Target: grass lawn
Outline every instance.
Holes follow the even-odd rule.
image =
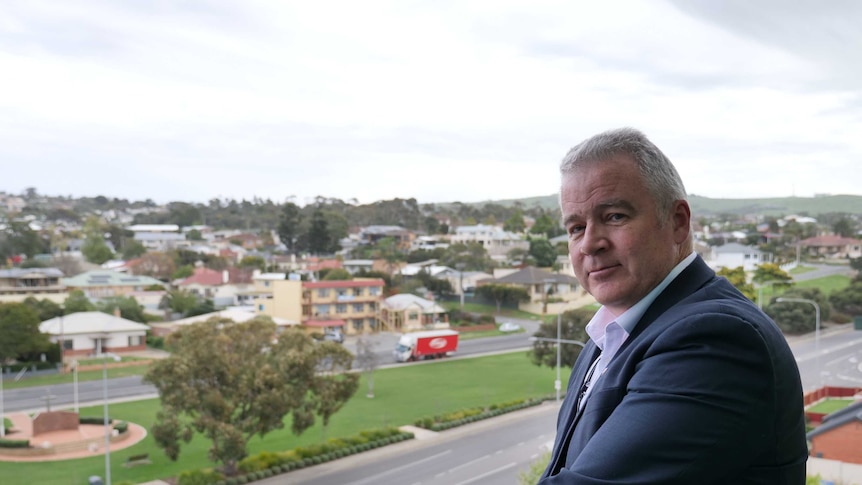
[[[251,455],[265,450],[279,451],[320,442],[329,438],[352,436],[365,429],[412,424],[417,418],[473,407],[552,394],[556,369],[533,366],[523,351],[486,357],[444,361],[378,370],[374,374],[374,399],[367,398],[368,385],[364,374],[356,394],[331,420],[325,433],[319,422],[298,437],[290,432],[288,419],[285,429],[251,440],[248,451]],[[206,458],[208,443],[197,437],[188,444],[182,444],[179,462],[170,462],[149,435],[141,443],[111,454],[113,483],[128,480],[135,483],[178,475],[180,471],[213,466]],[[0,474],[3,483],[16,484],[30,483],[68,485],[87,483],[90,475],[104,476],[104,454],[92,458],[42,463],[18,463],[0,462]],[[110,405],[111,418],[133,422],[150,428],[161,405],[158,399]],[[153,464],[126,468],[121,465],[127,457],[148,452]],[[81,409],[81,415],[101,415],[102,407]],[[567,382],[570,369],[563,369],[562,381]]]
[[[3,386],[4,389],[15,389],[38,386],[72,383],[74,378],[71,372],[63,374],[42,375],[24,378],[18,382],[4,375]],[[141,365],[108,369],[108,378],[126,377],[134,375],[143,375],[146,371],[149,365]],[[102,380],[102,370],[79,372],[78,377],[79,382],[98,380]]]
[[[846,275],[832,275],[820,278],[798,282],[794,286],[798,288],[809,288],[814,287],[819,288],[824,294],[829,295],[834,291],[841,290],[849,286],[851,282],[851,278]]]
[[[495,305],[488,305],[473,303],[465,303],[464,307],[464,311],[475,313],[491,315],[502,317],[506,317],[533,320],[539,320],[539,315],[534,314],[515,309],[507,308],[501,308],[501,311],[498,313]],[[455,300],[450,302],[437,302],[447,310],[460,309],[460,303]]]
[[[793,268],[789,271],[789,274],[793,275],[806,273],[812,271],[816,270],[816,268],[817,267],[800,265]]]
[[[853,399],[828,398],[807,409],[807,411],[818,413],[829,414],[842,409],[854,402]]]

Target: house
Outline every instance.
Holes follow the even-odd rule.
[[[190,317],[169,322],[163,322],[151,323],[152,334],[156,336],[165,336],[185,326],[209,320],[211,318],[222,318],[229,319],[237,323],[241,323],[258,316],[253,307],[235,307],[219,311]],[[277,332],[280,332],[287,328],[291,328],[298,325],[299,321],[291,321],[280,318],[271,318],[277,327]]]
[[[248,291],[253,288],[252,271],[246,269],[233,267],[220,271],[214,270],[204,267],[196,267],[192,275],[176,283],[177,287],[187,290],[205,299],[211,299],[215,307],[221,308],[231,306],[241,305],[246,303],[251,304],[251,300],[248,296]]]
[[[163,252],[172,249],[186,246],[187,242],[184,234],[167,232],[136,232],[134,235],[134,240],[142,245],[149,251],[154,251]]]
[[[149,288],[163,287],[164,283],[154,278],[141,275],[131,275],[109,270],[95,270],[80,274],[70,278],[61,280],[68,290],[81,290],[91,300],[121,296],[128,297],[134,297],[147,311],[156,311],[159,303],[166,291]]]
[[[474,292],[479,281],[494,277],[490,274],[479,271],[460,271],[448,268],[437,274],[437,278],[448,280],[455,294],[470,293]]]
[[[455,244],[460,243],[464,244],[471,243],[477,243],[482,244],[489,256],[497,260],[504,259],[510,250],[517,248],[525,250],[529,250],[529,241],[525,240],[523,236],[508,231],[504,231],[501,227],[481,224],[469,226],[461,226],[455,229],[455,233],[450,238],[450,243]]]
[[[41,333],[49,335],[51,342],[60,343],[64,356],[78,356],[97,355],[107,352],[119,353],[124,352],[146,350],[146,336],[149,326],[113,315],[100,312],[79,312],[71,314],[53,318],[42,322],[39,327]]]
[[[840,410],[830,414],[825,417],[822,424],[813,430],[807,433],[806,437],[810,444],[809,449],[809,455],[814,457],[840,461],[840,462],[862,464],[862,416],[862,399]]]
[[[13,268],[11,269],[0,269],[0,302],[19,302],[31,296],[38,299],[48,298],[58,304],[68,296],[65,285],[62,284],[63,273],[58,268]]]
[[[427,329],[449,328],[448,314],[446,310],[435,302],[410,294],[397,294],[384,299],[381,305],[381,319],[391,331],[398,331],[403,332]]]
[[[377,225],[373,225],[362,228],[359,233],[360,243],[373,245],[383,239],[390,238],[395,240],[396,247],[401,250],[409,250],[412,242],[416,238],[416,234],[400,226]]]
[[[304,282],[297,279],[271,280],[266,288],[272,292],[268,295],[262,291],[254,301],[257,313],[290,320],[300,321],[308,333],[340,330],[349,335],[380,331],[378,318],[385,282],[381,279],[372,279],[358,278],[351,280]]]
[[[584,296],[577,279],[573,276],[551,272],[535,267],[527,267],[496,278],[482,280],[477,283],[480,287],[485,284],[496,284],[518,286],[523,287],[529,295],[529,302],[520,304],[519,309],[533,313],[559,313],[570,303],[580,299]]]
[[[862,256],[862,239],[847,238],[836,235],[826,235],[805,239],[799,242],[801,247],[809,256],[831,258],[857,258]]]
[[[746,271],[754,271],[758,265],[772,262],[772,253],[764,252],[755,247],[747,246],[737,243],[729,243],[719,246],[713,247],[712,250],[713,259],[708,263],[714,268],[733,268],[742,267]]]

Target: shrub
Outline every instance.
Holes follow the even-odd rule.
[[[98,425],[104,425],[104,417],[102,416],[95,417],[91,416],[79,416],[79,424]],[[109,424],[113,423],[113,419],[109,417],[108,422]]]
[[[849,315],[844,313],[838,312],[833,312],[830,318],[832,322],[840,324],[844,324],[852,322],[853,318]]]
[[[30,444],[28,440],[18,440],[0,439],[0,448],[28,448]]]
[[[124,421],[119,421],[114,425],[114,429],[118,431],[120,433],[124,433],[128,431],[128,423]]]
[[[189,470],[181,472],[178,477],[177,485],[212,485],[219,481],[224,479],[223,475],[216,471],[209,469],[203,470]]]

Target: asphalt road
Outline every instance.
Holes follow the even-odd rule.
[[[348,485],[463,485],[471,484],[494,485],[516,485],[518,474],[528,469],[531,463],[540,458],[553,443],[558,404],[546,403],[535,407],[423,437],[415,439],[260,481],[261,484]]]

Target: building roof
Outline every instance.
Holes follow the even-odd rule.
[[[180,228],[175,224],[138,224],[127,227],[126,229],[133,232],[178,232]]]
[[[136,232],[133,238],[137,241],[185,241],[186,238],[184,234],[168,232]]]
[[[253,309],[233,308],[220,311],[204,314],[168,322],[172,326],[179,326],[190,325],[196,323],[203,322],[212,318],[226,318],[232,320],[237,323],[241,323],[262,315],[255,313]],[[275,317],[271,317],[274,323],[278,326],[290,326],[297,325],[299,322]]]
[[[194,269],[193,275],[179,282],[178,286],[185,286],[197,284],[203,286],[220,286],[226,284],[244,284],[252,282],[250,271],[239,269],[241,268],[231,268],[221,271],[214,270],[204,267],[199,267]]]
[[[92,312],[78,312],[60,317],[56,317],[42,322],[39,327],[41,333],[52,335],[93,334],[99,334],[125,332],[146,332],[149,326],[109,314],[94,311]]]
[[[63,277],[63,272],[56,268],[13,268],[11,269],[0,269],[0,278],[24,278],[29,276],[32,277]]]
[[[825,235],[804,239],[799,243],[803,246],[821,246],[830,247],[839,246],[858,245],[862,244],[862,239],[847,238],[836,235]]]
[[[562,284],[569,284],[574,285],[578,282],[576,278],[572,276],[555,273],[531,266],[522,269],[492,281],[498,284],[517,284],[521,285],[528,284],[541,284],[545,283]]]
[[[110,270],[95,270],[80,274],[70,278],[64,278],[63,282],[66,286],[73,287],[128,286],[139,286],[164,285],[161,281],[151,277],[140,275],[137,276]]]
[[[385,284],[384,280],[380,279],[355,279],[353,280],[340,280],[311,282],[303,282],[302,284],[303,288],[315,289],[316,288],[339,288],[362,287],[369,287],[384,286]]]
[[[857,401],[840,410],[830,414],[824,417],[823,424],[806,434],[808,440],[818,435],[843,426],[849,423],[857,422],[862,422],[862,401]]]
[[[384,299],[384,305],[395,310],[402,310],[408,308],[409,306],[416,305],[420,307],[424,313],[444,313],[446,310],[433,301],[422,298],[416,295],[404,293],[406,294],[397,294]]]

